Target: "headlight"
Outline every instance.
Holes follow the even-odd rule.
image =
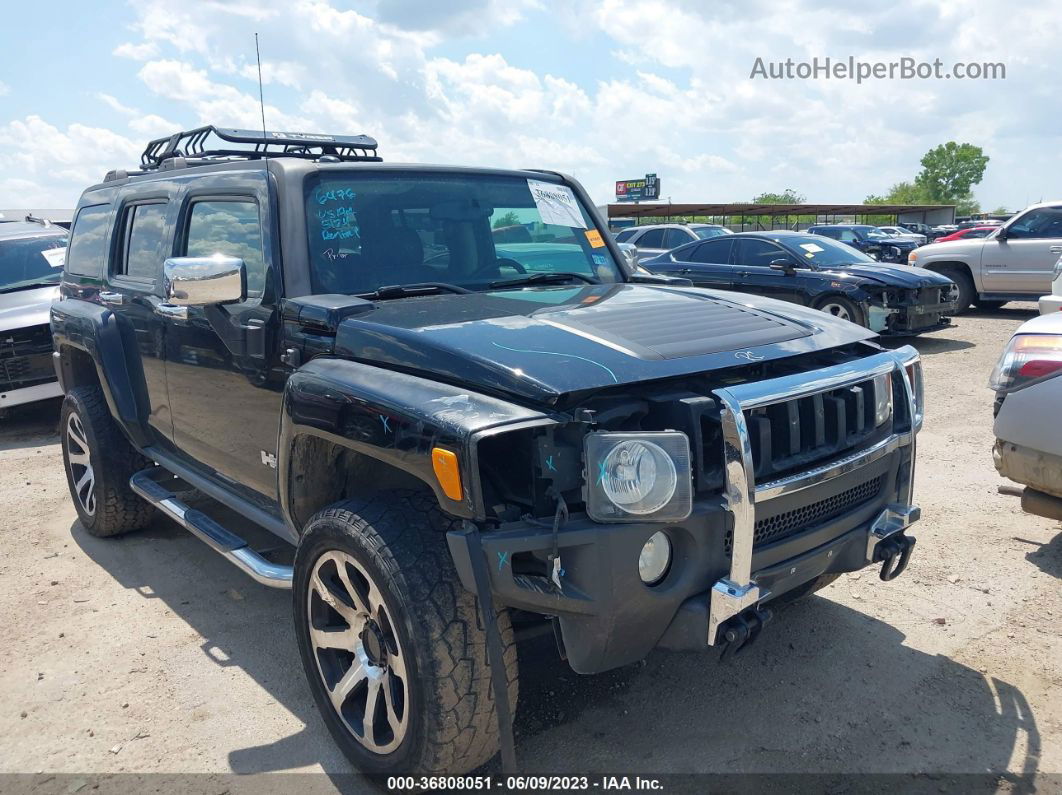
[[[888,420],[892,413],[892,376],[890,372],[874,377],[875,423],[875,427],[882,425]]]
[[[587,472],[586,483],[587,514],[594,520],[604,522],[629,521],[640,519],[651,521],[672,521],[686,518],[692,509],[692,491],[689,441],[685,434],[675,431],[632,433],[599,432],[587,434],[585,448]]]
[[[908,255],[907,260],[909,264],[913,264],[917,259],[917,255],[915,251],[911,251]]]
[[[1011,338],[992,374],[989,383],[990,388],[997,392],[1008,392],[1027,385],[1033,382],[1062,372],[1062,336],[1043,334],[1020,334]]]
[[[660,582],[667,572],[671,561],[671,543],[666,534],[658,531],[647,540],[640,553],[638,563],[639,575],[642,581],[648,585],[654,585]]]

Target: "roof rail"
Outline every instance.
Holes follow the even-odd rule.
[[[158,169],[164,161],[180,157],[198,160],[263,159],[272,156],[296,157],[305,159],[334,158],[339,161],[366,161],[379,162],[383,159],[376,155],[377,141],[366,135],[346,136],[304,133],[262,131],[218,127],[210,125],[150,141],[141,157],[141,169],[146,170]],[[244,148],[227,148],[224,143],[244,145]],[[213,145],[212,136],[222,142],[220,147]]]

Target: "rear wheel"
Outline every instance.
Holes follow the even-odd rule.
[[[496,754],[499,738],[485,639],[475,598],[461,587],[446,544],[445,533],[452,521],[439,510],[431,495],[415,492],[386,492],[368,501],[345,502],[322,510],[309,521],[295,559],[295,625],[303,663],[314,698],[335,741],[353,764],[369,775],[460,774],[476,768]],[[517,696],[516,648],[507,610],[495,614],[506,650],[504,658],[513,710]]]
[[[956,314],[961,314],[969,310],[977,297],[976,291],[972,280],[968,272],[961,268],[948,266],[940,268],[938,272],[950,279],[955,283],[958,289],[957,296]]]
[[[102,537],[114,536],[145,527],[150,522],[153,507],[135,494],[129,486],[130,476],[151,464],[125,438],[112,417],[100,388],[93,386],[79,386],[66,393],[61,412],[61,443],[69,490],[80,522],[91,535]]]
[[[858,306],[850,300],[841,296],[831,296],[820,299],[816,304],[815,308],[840,319],[849,321],[862,326],[866,325],[862,312]]]

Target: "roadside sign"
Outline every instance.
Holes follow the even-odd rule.
[[[615,193],[617,202],[631,201],[635,202],[645,200],[652,200],[659,199],[660,193],[660,184],[656,174],[651,172],[641,179],[615,181]]]

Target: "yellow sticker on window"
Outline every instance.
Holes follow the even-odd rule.
[[[605,243],[600,233],[597,229],[587,229],[585,232],[586,237],[591,247],[596,248],[604,247]]]

